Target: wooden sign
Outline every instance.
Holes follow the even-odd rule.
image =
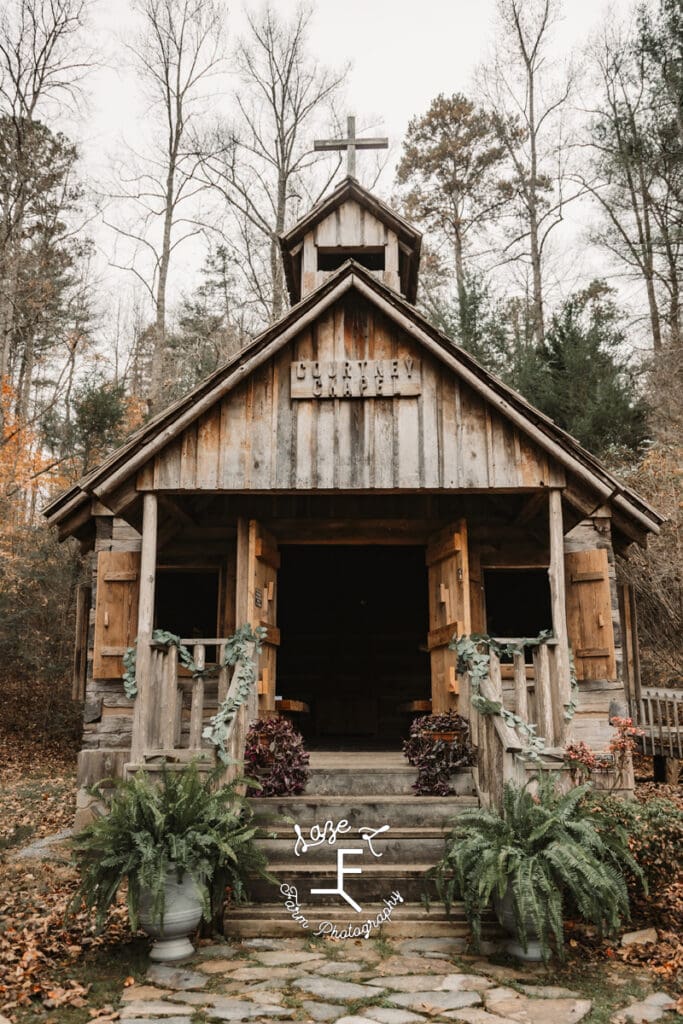
[[[419,395],[421,391],[421,362],[408,356],[397,359],[322,361],[303,360],[291,363],[291,399],[332,398],[375,398]]]

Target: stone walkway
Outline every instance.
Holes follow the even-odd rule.
[[[120,1011],[121,1024],[199,1024],[203,1021],[273,1021],[326,1022],[333,1024],[419,1024],[424,1021],[460,1021],[469,1024],[575,1024],[589,1015],[592,1003],[576,992],[548,984],[545,969],[537,965],[499,966],[482,959],[461,956],[462,941],[445,938],[420,938],[379,946],[367,941],[341,941],[293,939],[254,939],[235,944],[204,947],[190,964],[181,966],[151,965],[145,983],[124,989]],[[661,1018],[672,1003],[666,993],[656,993],[646,1001],[621,1010],[613,1021],[654,1021]]]

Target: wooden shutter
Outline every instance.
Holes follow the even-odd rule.
[[[246,581],[244,581],[240,570],[240,553],[238,547],[238,607],[242,607],[240,591],[246,582],[246,615],[252,628],[263,625],[267,632],[259,662],[258,705],[259,714],[273,712],[275,708],[276,676],[276,656],[281,637],[277,625],[277,574],[280,564],[280,556],[276,540],[273,535],[254,520],[248,522],[248,535],[246,539]],[[238,626],[244,620],[238,618]]]
[[[85,696],[87,673],[87,653],[89,626],[89,616],[91,605],[91,586],[87,584],[79,584],[76,593],[76,614],[74,652],[72,680],[72,699],[76,701],[83,701]]]
[[[470,587],[466,523],[464,519],[434,534],[427,545],[426,560],[428,568],[429,603],[429,623],[428,648],[430,652],[432,687],[432,708],[434,713],[440,713],[457,705],[458,684],[456,671],[457,661],[456,653],[447,648],[454,634],[469,634],[471,630]]]
[[[616,679],[615,643],[612,616],[610,582],[608,572],[608,558],[606,549],[595,549],[566,553],[565,559],[567,621],[568,637],[573,653],[578,680]]]
[[[103,551],[98,556],[96,612],[93,678],[108,679],[120,678],[123,671],[122,654],[135,640],[137,631],[140,563],[140,552],[125,552]]]

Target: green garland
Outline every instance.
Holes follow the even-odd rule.
[[[181,642],[181,637],[164,630],[158,629],[153,631],[150,643],[166,647],[177,646],[180,664],[191,671],[193,677],[204,673],[196,667],[190,651]],[[122,658],[124,670],[122,677],[125,694],[131,700],[137,696],[136,670],[137,650],[137,638],[134,645],[125,650]]]
[[[469,673],[471,691],[470,700],[472,705],[480,714],[500,716],[507,725],[518,733],[525,743],[522,756],[538,763],[545,748],[545,739],[537,735],[537,726],[524,720],[517,714],[506,709],[501,702],[488,700],[481,694],[480,683],[489,677],[490,657],[492,651],[500,658],[522,653],[525,647],[538,647],[554,637],[551,630],[544,630],[535,638],[524,638],[508,644],[501,644],[488,634],[473,634],[453,637],[448,648],[458,653],[457,670],[460,674]],[[571,696],[564,713],[565,721],[570,721],[576,712],[578,689],[572,652],[570,648],[569,657]]]
[[[226,697],[203,731],[202,736],[207,739],[215,746],[218,758],[225,764],[231,763],[225,746],[228,736],[228,728],[240,706],[245,703],[256,680],[257,670],[256,658],[260,655],[267,630],[263,627],[258,627],[254,630],[245,623],[226,641],[223,662],[226,667],[238,666],[233,680],[237,683],[235,695]],[[197,666],[188,648],[183,645],[180,637],[165,630],[154,630],[151,640],[152,644],[177,647],[180,664],[191,672],[192,676],[208,678],[216,675],[219,670],[218,665],[208,669]],[[137,640],[135,644],[127,649],[123,656],[124,671],[122,677],[124,689],[127,697],[132,700],[137,696],[136,670]]]
[[[227,695],[218,710],[203,731],[202,736],[207,739],[215,746],[218,758],[226,765],[231,762],[226,749],[229,727],[239,707],[247,701],[251,688],[256,683],[257,669],[256,658],[260,655],[267,630],[263,627],[257,627],[253,632],[249,625],[242,625],[225,645],[224,666],[237,666],[233,681],[236,685],[236,691],[232,697]]]

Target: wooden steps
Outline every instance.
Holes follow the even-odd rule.
[[[315,753],[312,757],[311,780],[304,795],[251,799],[257,822],[266,834],[259,842],[277,883],[254,878],[251,887],[251,904],[225,911],[226,934],[244,937],[314,934],[321,922],[333,922],[329,927],[356,928],[384,911],[394,892],[399,892],[402,900],[393,907],[390,920],[382,924],[382,933],[395,937],[436,936],[466,937],[468,929],[461,905],[455,906],[449,918],[436,898],[435,884],[426,874],[442,855],[445,836],[452,821],[465,809],[479,806],[470,769],[453,773],[454,794],[447,797],[417,797],[411,788],[416,774],[398,753]],[[345,854],[344,889],[362,911],[358,911],[336,893],[339,848],[362,850],[360,854]],[[307,927],[284,905],[289,897],[295,900]],[[334,842],[330,843],[330,829],[345,821]],[[324,831],[328,821],[324,841],[315,842],[315,826]],[[316,889],[331,889],[332,893],[311,893]],[[297,841],[299,831],[308,847]],[[427,896],[431,904],[429,912],[424,903]]]
[[[322,922],[329,922],[340,931],[349,926],[357,927],[371,915],[356,915],[351,907],[337,905],[318,910],[307,919],[308,928],[304,928],[283,911],[283,903],[264,903],[247,905],[232,909],[226,915],[226,933],[237,938],[274,937],[310,937],[318,931]],[[441,905],[433,904],[428,912],[423,903],[407,902],[396,906],[390,920],[381,926],[381,935],[392,940],[426,937],[446,937],[466,941],[469,935],[469,928],[460,904],[454,904],[448,917]],[[482,923],[482,938],[494,940],[499,936],[497,922],[489,917]],[[376,930],[373,937],[379,937]]]

